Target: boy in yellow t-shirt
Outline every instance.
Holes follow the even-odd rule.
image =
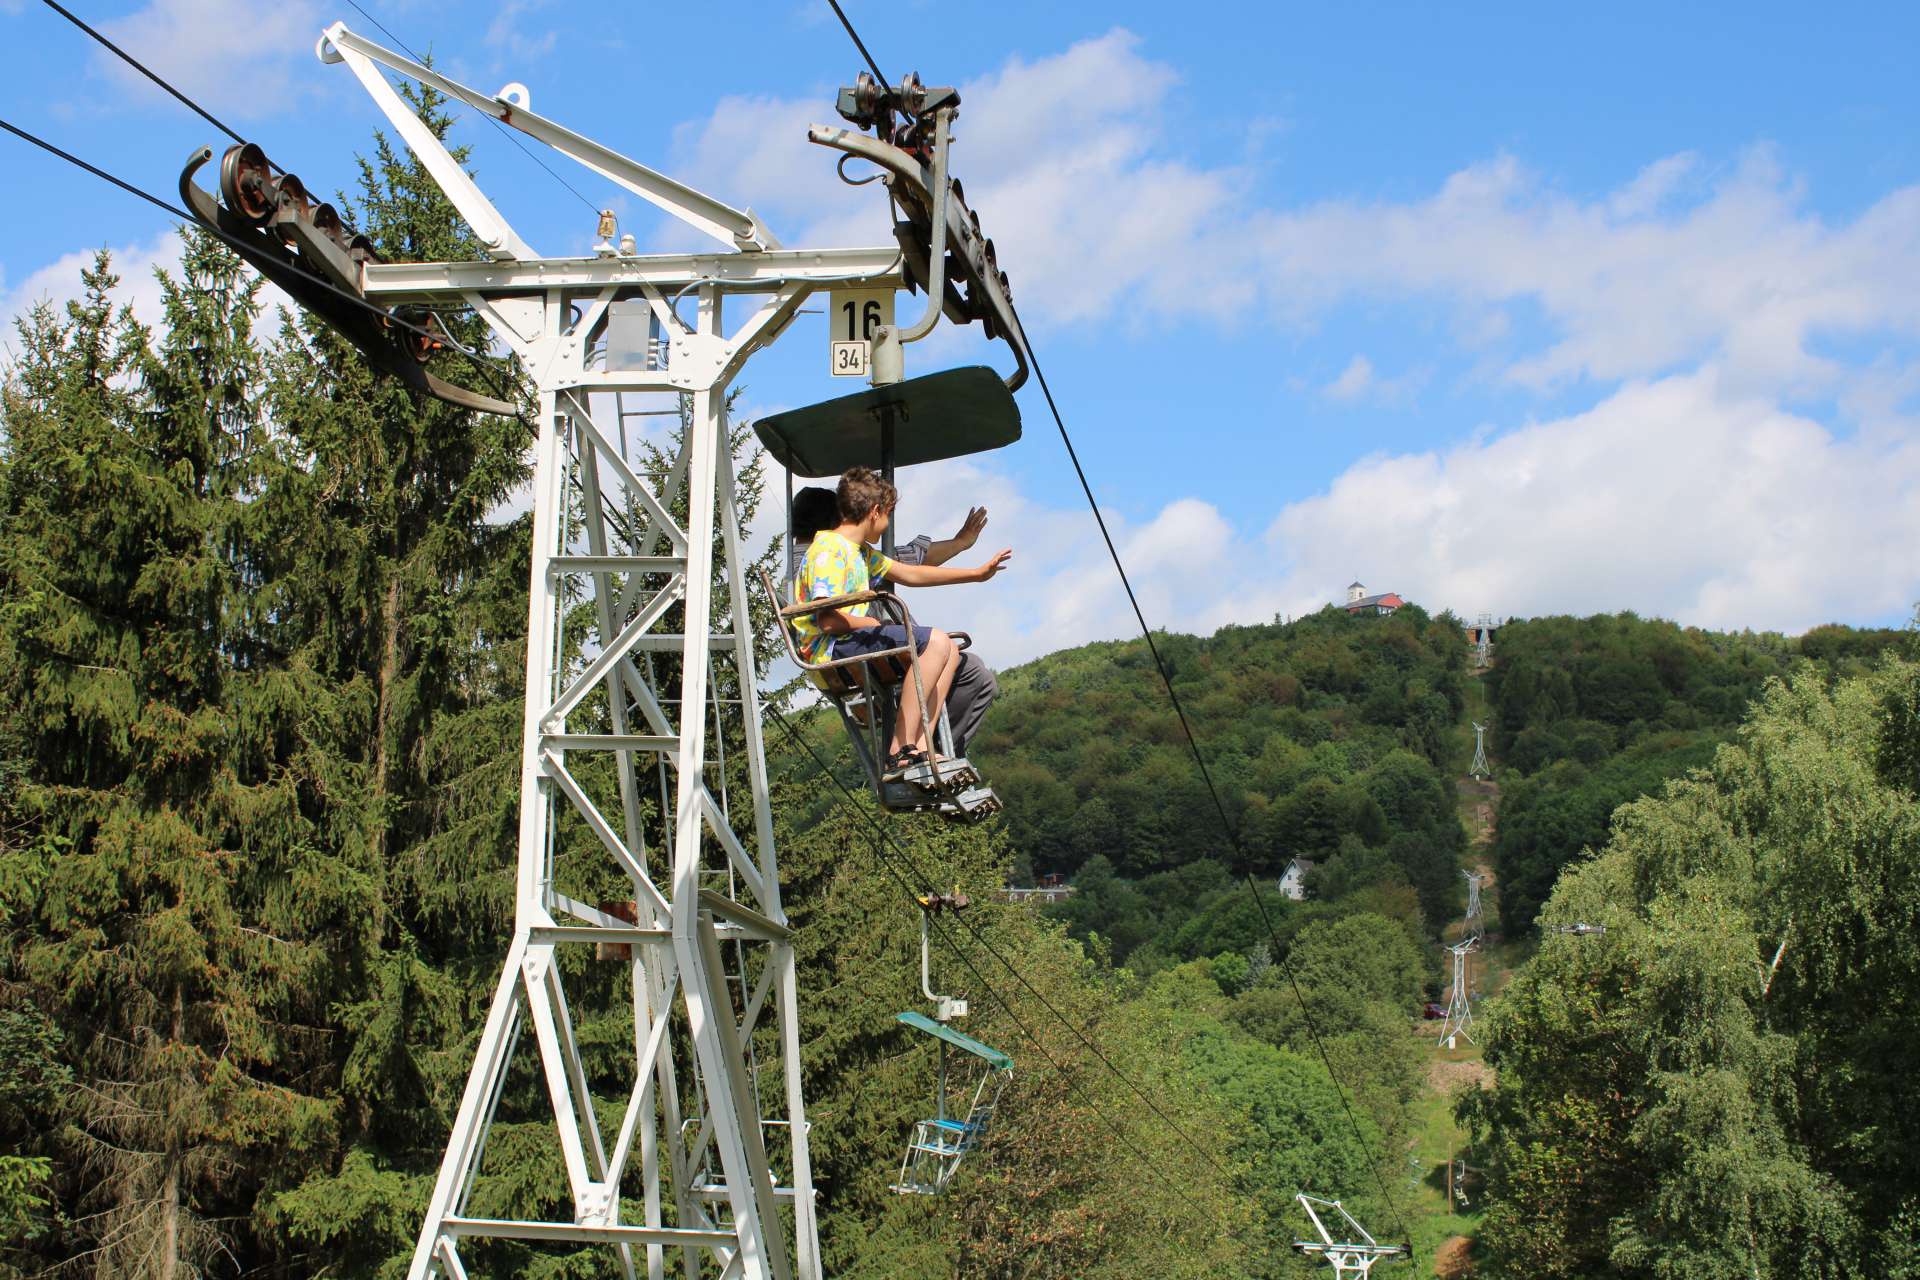
[[[837,488],[839,524],[816,533],[794,578],[794,602],[824,599],[867,590],[872,580],[883,577],[911,587],[989,581],[1010,560],[1011,549],[1004,549],[976,568],[961,569],[893,561],[872,546],[886,528],[897,500],[897,489],[869,468],[856,467],[843,474]],[[905,627],[872,617],[870,605],[863,603],[795,619],[801,657],[812,664],[906,645]],[[916,625],[913,636],[928,700],[926,721],[938,721],[959,664],[960,652],[945,631]],[[899,715],[882,776],[890,780],[928,759],[933,746],[926,739],[918,692],[909,678],[901,687]]]

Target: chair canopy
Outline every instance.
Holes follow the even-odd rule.
[[[983,1060],[995,1070],[1009,1071],[1014,1067],[1011,1056],[967,1036],[916,1011],[898,1013],[896,1021],[931,1035],[951,1046]]]
[[[762,418],[753,425],[757,436],[774,459],[793,473],[808,478],[834,477],[854,466],[906,466],[958,457],[1004,447],[1021,438],[1020,410],[998,373],[984,366],[971,366],[923,376]],[[883,410],[893,410],[893,458],[883,458]]]

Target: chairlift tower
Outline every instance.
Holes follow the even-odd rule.
[[[1474,623],[1475,637],[1475,667],[1484,669],[1490,666],[1491,633],[1494,626],[1494,620],[1490,613],[1484,611]]]
[[[1482,877],[1475,873],[1463,871],[1462,875],[1468,881],[1468,899],[1464,920],[1464,930],[1462,940],[1448,948],[1452,961],[1452,984],[1449,1002],[1439,1039],[1450,1049],[1455,1047],[1456,1038],[1463,1036],[1471,1043],[1475,1043],[1471,1034],[1472,1016],[1469,988],[1470,969],[1468,956],[1478,949],[1482,939],[1480,890]]]
[[[1469,973],[1468,956],[1478,948],[1481,938],[1475,934],[1448,948],[1452,961],[1452,982],[1450,998],[1440,1035],[1440,1041],[1449,1049],[1455,1048],[1456,1038],[1463,1037],[1470,1043],[1477,1043],[1471,1034],[1472,1014],[1468,987]]]
[[[1368,1277],[1373,1266],[1383,1261],[1405,1261],[1410,1259],[1410,1249],[1404,1245],[1383,1245],[1377,1242],[1340,1202],[1316,1198],[1301,1193],[1295,1197],[1307,1214],[1319,1239],[1294,1241],[1293,1248],[1302,1254],[1321,1257],[1332,1266],[1336,1278],[1347,1276]],[[1326,1217],[1338,1216],[1334,1223],[1342,1238],[1337,1240],[1322,1215],[1322,1210],[1330,1210]]]
[[[1472,722],[1476,734],[1474,755],[1469,770],[1471,776],[1477,779],[1483,779],[1491,773],[1485,750],[1484,739],[1485,726],[1478,722]]]
[[[781,898],[740,524],[725,407],[728,389],[750,355],[777,338],[816,289],[854,284],[879,291],[927,285],[926,229],[908,220],[885,247],[784,250],[762,222],[535,113],[523,84],[485,95],[334,23],[319,38],[316,55],[351,72],[485,246],[484,261],[389,264],[252,143],[231,148],[221,160],[218,204],[194,180],[213,152],[196,151],[180,180],[188,208],[266,276],[412,389],[479,412],[514,413],[516,407],[427,375],[434,309],[472,309],[530,374],[537,394],[533,543],[512,935],[408,1272],[410,1280],[482,1274],[461,1251],[476,1238],[601,1249],[617,1275],[817,1280],[821,1273],[802,1074],[793,936]],[[593,257],[541,257],[526,243],[387,79],[401,75],[521,131],[719,243],[703,253],[641,255],[603,211]],[[511,1063],[530,1033],[566,1173],[572,1211],[556,1222],[480,1216],[470,1210]],[[866,147],[921,199],[954,221],[939,260],[968,292],[949,317],[999,316],[999,337],[1019,332],[975,219],[945,181],[945,129],[959,96],[946,89],[940,126],[941,193],[911,154],[893,145],[893,118]],[[590,947],[631,967],[632,1058],[624,1071],[582,1053],[562,955]],[[624,438],[627,396],[653,397],[689,424],[666,471],[649,471]],[[591,834],[604,861],[558,854],[561,815]],[[911,120],[930,92],[913,83],[868,97]],[[610,878],[625,886],[614,903],[588,900]],[[611,1133],[600,1121],[606,1098],[623,1098]],[[950,299],[954,281],[934,277],[932,296]],[[729,764],[748,794],[729,794]]]

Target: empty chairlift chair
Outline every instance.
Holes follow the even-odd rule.
[[[917,1122],[892,1190],[904,1194],[939,1194],[945,1190],[964,1159],[985,1137],[1000,1096],[1012,1076],[1013,1064],[1011,1057],[920,1013],[909,1011],[898,1014],[896,1021],[933,1037],[939,1042],[939,1069],[934,1116]],[[955,1052],[965,1056],[949,1062]]]
[[[934,1019],[912,1010],[898,1014],[895,1021],[933,1037],[937,1043],[938,1063],[933,1117],[917,1121],[893,1189],[897,1193],[935,1195],[945,1191],[961,1163],[987,1135],[998,1100],[1012,1076],[1012,1057],[949,1027],[948,1022],[969,1012],[966,1000],[934,993],[931,984],[929,930],[930,917],[941,912],[958,912],[968,906],[968,898],[956,888],[951,894],[933,893],[920,896],[922,991],[935,1006]]]
[[[929,463],[998,449],[1021,438],[1020,416],[1010,391],[992,368],[967,367],[906,380],[758,420],[754,432],[771,455],[793,477],[834,478],[855,465],[875,466],[891,481],[896,467]],[[933,811],[952,821],[977,821],[1001,809],[1000,801],[968,761],[954,756],[950,728],[943,713],[932,734],[940,758],[894,782],[882,779],[882,764],[903,680],[919,680],[918,657],[910,645],[855,658],[812,664],[800,658],[791,624],[798,617],[869,602],[888,620],[904,624],[911,638],[913,621],[905,604],[890,592],[871,591],[827,600],[794,602],[763,573],[761,578],[781,622],[789,657],[810,675],[838,710],[880,805],[892,812]],[[949,632],[963,648],[970,642],[964,632]]]

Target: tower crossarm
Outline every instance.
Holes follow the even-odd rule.
[[[336,22],[324,32],[316,49],[323,61],[345,61],[481,237],[496,246],[498,256],[529,258],[534,257],[436,139],[424,150],[414,134],[427,132],[373,64],[380,64],[461,102],[548,145],[683,222],[737,250],[750,252],[780,247],[777,241],[753,211],[738,209],[652,169],[529,109],[530,95],[523,85],[510,84],[495,95],[486,95],[351,31],[343,22]]]

